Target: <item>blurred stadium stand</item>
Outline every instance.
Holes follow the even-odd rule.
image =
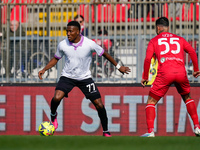
[[[114,51],[113,57],[119,60],[131,68],[132,72],[128,75],[121,76],[120,73],[108,65],[100,67],[96,65],[94,80],[99,83],[136,83],[140,82],[142,74],[143,62],[147,45],[150,39],[155,36],[155,21],[158,17],[165,16],[171,20],[170,25],[170,32],[180,35],[186,38],[196,50],[200,59],[199,50],[200,43],[199,38],[200,33],[199,26],[200,22],[199,17],[199,4],[197,0],[179,1],[172,2],[168,0],[111,0],[106,1],[100,0],[2,0],[0,4],[1,6],[1,32],[6,31],[1,37],[0,62],[0,82],[7,83],[7,82],[18,83],[27,83],[56,82],[60,75],[61,69],[64,64],[65,63],[61,60],[58,65],[50,70],[46,75],[44,80],[40,81],[37,76],[37,73],[51,58],[55,52],[58,42],[66,37],[66,26],[69,21],[73,20],[77,14],[83,15],[85,20],[85,27],[89,28],[89,33],[88,37],[92,39],[99,39],[103,41],[106,38],[112,41],[113,45],[110,51]],[[21,68],[17,70],[14,61],[19,58],[11,58],[14,60],[7,60],[13,63],[12,71],[12,75],[6,73],[4,66],[9,66],[6,64],[2,65],[3,53],[9,54],[9,42],[25,41],[26,47],[20,47],[21,50],[26,48],[26,55],[20,55],[20,60],[25,57],[25,65],[20,64]],[[25,29],[26,36],[18,36],[10,37],[7,32],[9,29],[10,20],[18,20],[20,24],[19,30]],[[200,82],[192,77],[192,68],[190,59],[187,54],[185,55],[186,63],[185,65],[188,71],[188,75],[190,82]],[[98,36],[98,30],[106,29],[108,32],[108,36]],[[103,58],[99,60],[96,55],[96,61],[100,61],[104,62]],[[30,43],[30,47],[27,47],[28,43]]]

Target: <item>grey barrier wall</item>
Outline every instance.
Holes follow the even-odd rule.
[[[200,20],[199,2],[194,0],[186,1],[174,0],[173,2],[168,0],[109,0],[107,1],[87,0],[12,0],[4,0],[0,3],[1,7],[1,31],[0,68],[0,81],[4,83],[36,83],[49,82],[53,83],[57,82],[64,64],[64,60],[60,60],[56,66],[46,72],[42,81],[37,76],[38,71],[43,68],[54,55],[58,44],[62,39],[66,38],[66,26],[68,22],[75,19],[76,15],[82,15],[84,18],[84,29],[82,34],[92,39],[102,46],[121,64],[130,67],[131,73],[123,76],[108,62],[102,57],[98,57],[94,52],[92,56],[93,58],[91,68],[92,76],[95,81],[99,83],[139,83],[142,77],[143,63],[148,42],[156,35],[155,28],[155,20],[159,17],[164,16],[169,18],[170,22],[170,32],[183,36],[191,44],[198,54],[198,58],[200,57],[198,49],[200,45],[199,38],[200,32],[199,28]],[[185,54],[185,65],[190,82],[200,82],[192,77],[192,64],[189,56]],[[19,22],[19,26],[16,31],[12,32],[10,27],[14,23]]]

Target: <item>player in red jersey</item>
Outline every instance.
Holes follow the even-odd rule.
[[[187,110],[192,119],[194,126],[194,132],[196,136],[200,136],[200,129],[197,111],[194,101],[190,95],[190,86],[185,68],[184,57],[184,51],[188,53],[192,60],[194,72],[193,71],[193,75],[196,79],[200,74],[200,72],[198,67],[198,63],[197,56],[195,51],[189,43],[183,38],[174,34],[168,32],[169,28],[169,21],[166,17],[162,17],[156,20],[156,30],[157,36],[150,40],[147,49],[146,53],[146,57],[144,61],[144,69],[143,76],[141,82],[142,86],[145,86],[146,83],[148,83],[148,76],[151,60],[154,54],[158,61],[158,69],[156,78],[151,87],[148,98],[146,108],[146,118],[148,130],[148,133],[141,136],[146,137],[155,137],[154,130],[154,122],[156,113],[155,112],[155,106],[160,99],[165,95],[169,88],[171,84],[174,84],[185,103],[187,108]]]

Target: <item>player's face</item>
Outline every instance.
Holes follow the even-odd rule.
[[[67,36],[69,41],[75,43],[79,42],[80,32],[78,28],[79,27],[73,26],[68,26],[66,30],[67,32]]]

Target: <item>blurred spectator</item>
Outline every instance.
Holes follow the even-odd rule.
[[[149,18],[150,16],[150,9],[151,11],[152,16],[150,17],[155,17],[155,4],[151,3],[150,4],[148,3],[150,0],[142,0],[142,2],[147,2],[147,3],[136,4],[132,4],[129,10],[128,11],[128,18],[134,18],[136,19],[140,18],[144,18],[144,15]],[[153,1],[155,0],[152,0]],[[158,11],[159,13],[159,10]]]
[[[98,33],[99,38],[97,39],[93,39],[93,41],[97,43],[99,46],[103,47],[104,50],[109,53],[113,58],[114,54],[114,51],[113,53],[112,46],[113,46],[112,42],[108,37],[108,31],[104,29],[103,30],[99,30]],[[101,69],[102,67],[102,65],[105,59],[100,57],[96,57],[96,52],[93,52],[92,55],[92,61],[91,65],[93,65],[90,67],[94,68],[92,70],[92,74],[95,78],[96,74],[96,66],[100,67]],[[103,38],[100,38],[101,37]],[[97,75],[98,77],[98,74]]]
[[[76,21],[80,23],[81,27],[81,34],[85,36],[88,36],[88,28],[85,27],[84,18],[82,15],[76,15],[74,19]]]
[[[99,39],[95,40],[94,38],[93,42],[94,41],[99,45],[104,48],[104,50],[108,52],[108,50],[112,57],[112,53],[110,53],[110,52],[112,48],[112,41],[109,39],[108,39],[107,35],[108,37],[108,31],[104,29],[105,30],[99,30],[98,32],[98,36],[103,36],[103,39]]]
[[[175,16],[179,18],[180,18],[180,14],[182,10],[181,11],[182,7],[181,5],[183,4],[179,3],[175,3],[177,4],[171,3],[169,4],[170,10],[170,16],[173,17],[173,13],[175,13]],[[176,5],[176,9],[174,11],[173,6]],[[175,0],[178,1],[183,1],[181,0]],[[173,2],[174,0],[171,1]],[[187,14],[183,14],[185,15]],[[181,15],[182,15],[182,14],[181,13]],[[185,17],[186,16],[184,16],[184,17]]]
[[[26,48],[26,41],[24,40],[20,40],[20,36],[24,37],[26,34],[23,28],[21,27],[22,30],[19,29],[20,25],[19,21],[15,20],[12,20],[10,23],[10,28],[9,32],[11,40],[10,38],[10,40],[9,47],[10,45],[9,56],[8,58],[7,54],[6,49],[4,49],[3,56],[3,65],[6,70],[6,72],[8,72],[10,76],[13,76],[14,72],[17,73],[17,72],[20,68],[20,64],[22,65],[21,67],[24,66],[25,62],[25,52],[27,52],[25,48]],[[5,28],[3,32],[3,37],[6,42],[6,32],[7,32]],[[29,49],[31,47],[29,42],[27,40],[27,48]],[[6,64],[7,63],[7,59],[9,60],[9,64]],[[15,67],[14,70],[12,70],[12,67]],[[8,66],[8,68],[5,66],[9,65]],[[21,64],[20,62],[21,60]],[[15,62],[15,66],[14,65]],[[10,69],[8,70],[6,69]]]

